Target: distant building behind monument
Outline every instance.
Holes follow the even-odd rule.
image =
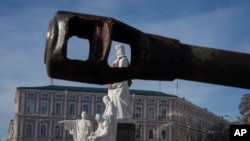
[[[96,113],[101,114],[105,111],[105,106],[102,100],[103,96],[107,95],[107,88],[101,88],[80,87],[64,86],[60,86],[50,85],[52,86],[28,87],[17,87],[15,95],[15,115],[9,125],[9,141],[73,141],[73,137],[68,130],[64,130],[64,125],[58,123],[59,121],[81,119],[81,114],[84,110],[87,114],[87,118],[91,123],[93,125],[91,130],[97,130],[98,124],[95,119]],[[136,128],[135,141],[191,141],[195,140],[208,141],[207,136],[214,131],[212,131],[214,125],[221,123],[228,125],[229,123],[221,117],[214,114],[189,102],[183,98],[161,92],[140,90],[130,90],[130,102],[132,114],[132,118],[136,121]]]

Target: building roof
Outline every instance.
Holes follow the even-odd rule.
[[[79,92],[83,92],[100,93],[106,93],[108,92],[106,88],[90,87],[84,87],[68,86],[49,85],[48,86],[44,86],[30,87],[17,87],[17,89],[22,89],[45,90],[63,91],[67,90],[68,91]],[[172,97],[176,97],[178,96],[168,94],[161,92],[145,90],[140,90],[130,89],[130,94],[140,95],[149,96],[163,96]]]

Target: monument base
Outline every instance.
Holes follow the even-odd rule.
[[[117,126],[117,132],[116,141],[135,141],[135,124],[133,123],[118,123]]]

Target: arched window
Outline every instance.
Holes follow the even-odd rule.
[[[55,136],[58,137],[62,134],[61,133],[60,126],[58,125],[56,126],[55,127]]]
[[[45,125],[43,124],[41,127],[40,134],[42,135],[46,135],[46,130],[47,130]]]
[[[162,139],[166,139],[166,134],[167,134],[165,129],[163,129],[161,133]]]
[[[136,132],[136,138],[141,138],[141,131],[140,130]]]
[[[31,135],[32,133],[32,125],[28,124],[26,127],[26,135]]]
[[[151,128],[149,131],[149,139],[153,139],[154,138],[153,134],[153,130]]]

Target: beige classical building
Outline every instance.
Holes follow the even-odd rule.
[[[62,124],[58,124],[58,121],[68,119],[73,119],[80,118],[81,111],[86,111],[88,115],[88,119],[92,120],[93,129],[97,128],[94,119],[95,113],[102,113],[105,107],[102,101],[102,97],[107,94],[107,89],[103,88],[78,87],[49,85],[51,86],[31,87],[19,87],[16,89],[15,100],[15,117],[11,121],[9,127],[9,141],[49,141],[53,140],[64,141],[72,141],[73,139],[69,132],[64,129]],[[130,95],[131,105],[133,113],[133,117],[136,121],[136,131],[135,140],[140,141],[206,141],[208,136],[214,133],[213,128],[217,123],[228,125],[229,123],[221,117],[217,116],[212,113],[189,102],[182,98],[164,93],[154,91],[134,90],[130,90]]]

